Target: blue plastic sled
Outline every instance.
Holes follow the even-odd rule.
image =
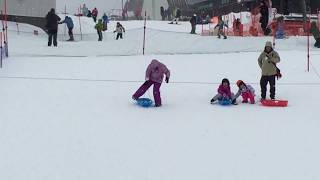
[[[151,99],[147,98],[139,98],[138,100],[137,98],[137,103],[139,106],[147,108],[147,107],[151,107],[153,103],[153,101]]]
[[[232,101],[231,99],[220,99],[222,100],[218,100],[219,104],[225,106],[231,105]]]

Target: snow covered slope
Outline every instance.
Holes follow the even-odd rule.
[[[235,83],[239,78],[253,85],[258,99],[260,90],[259,85],[260,72],[257,60],[264,43],[269,38],[230,38],[226,40],[219,40],[214,37],[204,37],[175,32],[160,22],[153,22],[157,25],[149,27],[158,30],[149,32],[147,39],[147,56],[141,56],[138,31],[128,30],[124,40],[118,41],[108,38],[101,42],[96,42],[91,39],[72,43],[59,41],[59,47],[46,48],[46,37],[10,32],[10,58],[5,60],[4,68],[0,70],[0,179],[21,180],[80,180],[95,179],[136,180],[146,179],[151,180],[210,180],[214,179],[225,180],[241,179],[248,180],[284,180],[310,180],[319,179],[320,145],[318,141],[320,124],[318,110],[320,99],[319,50],[311,48],[311,72],[306,72],[305,38],[296,37],[277,42],[277,49],[282,59],[279,65],[284,76],[281,80],[277,81],[277,98],[290,100],[287,108],[267,108],[260,105],[240,104],[236,106],[223,107],[218,105],[210,105],[209,101],[215,93],[222,78],[227,77],[232,83],[232,91],[237,91]],[[169,84],[162,84],[161,92],[164,107],[144,109],[134,105],[130,97],[144,80],[145,68],[154,57],[165,63],[171,71],[172,77]],[[136,29],[142,22],[128,22],[127,29]],[[152,89],[146,93],[145,97],[152,97]],[[137,54],[133,56],[124,56],[127,54]]]

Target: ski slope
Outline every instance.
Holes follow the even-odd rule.
[[[222,78],[228,77],[232,85],[232,91],[236,93],[235,83],[239,78],[252,85],[256,91],[258,100],[260,89],[259,85],[260,71],[256,61],[266,41],[271,38],[230,37],[226,40],[189,34],[188,24],[176,25],[169,25],[165,22],[151,22],[148,27],[146,56],[142,56],[140,25],[144,22],[134,21],[123,23],[127,29],[124,39],[118,42],[112,38],[113,34],[109,32],[103,42],[97,42],[93,34],[82,41],[72,42],[59,41],[57,48],[46,46],[46,35],[35,36],[30,33],[35,27],[25,26],[25,32],[18,35],[14,30],[15,24],[10,24],[10,58],[5,60],[0,73],[0,160],[0,179],[13,180],[76,180],[99,179],[129,180],[192,180],[196,179],[205,180],[240,180],[281,180],[285,179],[298,180],[310,180],[319,179],[320,145],[318,140],[320,125],[318,111],[320,99],[320,75],[319,49],[311,48],[311,72],[306,72],[306,42],[304,37],[295,37],[277,42],[276,48],[282,59],[279,65],[284,77],[277,82],[276,98],[289,100],[289,106],[285,108],[269,108],[259,105],[241,104],[227,107],[208,104],[215,93]],[[161,92],[163,104],[162,108],[141,108],[133,104],[131,96],[144,80],[145,69],[154,57],[165,63],[171,71],[170,84],[162,83]],[[145,97],[152,97],[152,89],[146,93]],[[64,39],[60,33],[60,40]]]

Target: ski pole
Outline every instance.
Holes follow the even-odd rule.
[[[8,58],[8,32],[7,17],[7,0],[4,0],[5,8],[5,32],[6,30],[5,35],[5,39],[6,51],[6,55]]]
[[[145,55],[145,45],[146,31],[146,12],[145,10],[145,14],[144,25],[144,30],[143,43],[143,55]]]
[[[2,32],[0,32],[0,52],[1,50],[0,55],[0,68],[2,68],[2,63],[3,53],[2,40]]]

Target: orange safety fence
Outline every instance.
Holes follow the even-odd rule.
[[[228,15],[224,16],[223,18],[226,22],[230,21],[229,25],[230,24],[232,24],[232,27],[226,28],[224,30],[227,36],[264,36],[259,20],[260,20],[260,14],[254,13],[255,14],[251,14],[251,21],[248,23],[244,24],[240,22],[236,22],[235,17],[233,17],[233,18]],[[310,29],[310,22],[308,22],[304,23],[303,21],[299,20],[284,20],[283,22],[284,32],[286,36],[306,36],[307,34],[304,29]],[[201,34],[203,36],[213,36],[217,34],[217,30],[214,29],[214,26],[209,25],[209,29],[204,29]],[[269,35],[270,36],[274,36],[278,26],[278,23],[275,17],[274,17],[272,21],[270,22],[268,26],[272,31]],[[318,11],[317,18],[317,23],[320,30],[320,11]],[[212,19],[212,23],[215,24],[218,22],[218,17],[213,17]],[[241,15],[240,18],[241,20]]]

